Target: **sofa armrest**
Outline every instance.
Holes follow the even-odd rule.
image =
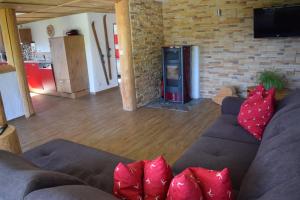
[[[98,189],[92,187],[80,185],[65,185],[67,186],[62,186],[43,189],[34,191],[27,195],[24,200],[84,200],[117,200],[117,198],[112,195]]]
[[[51,187],[55,187],[63,185],[83,185],[84,183],[78,179],[69,175],[56,172],[48,171],[40,169],[28,161],[21,157],[5,151],[0,150],[0,200],[4,199],[8,200],[15,199],[17,200],[22,199],[28,194],[33,191],[45,188]]]
[[[237,115],[238,115],[241,106],[245,99],[244,98],[236,97],[227,97],[223,100],[222,105],[221,109],[222,113],[222,114]]]

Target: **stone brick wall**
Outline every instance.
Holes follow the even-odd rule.
[[[136,95],[138,107],[146,104],[156,98],[160,97],[160,87],[162,67],[161,66],[161,48],[163,44],[163,25],[162,8],[162,4],[154,1],[155,0],[130,0],[130,15],[132,34],[133,63],[134,70],[136,91]]]
[[[289,87],[292,88],[300,87],[300,38],[290,38],[256,39],[253,38],[253,8],[276,6],[288,3],[284,0],[167,0],[163,5],[164,40],[165,45],[180,45],[184,44],[197,45],[201,46],[201,94],[205,97],[210,97],[215,94],[218,89],[225,85],[232,85],[237,86],[244,95],[246,87],[256,84],[257,73],[266,69],[275,69],[284,73],[289,81]],[[216,16],[217,9],[222,9],[222,17]],[[299,0],[288,0],[289,4],[299,3]]]

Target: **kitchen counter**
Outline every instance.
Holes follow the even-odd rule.
[[[46,60],[27,60],[23,62],[26,63],[39,63],[37,64],[41,63],[52,64],[52,61]]]
[[[52,69],[52,65],[51,61],[47,61],[43,60],[40,61],[36,60],[26,60],[28,61],[24,61],[26,67],[26,65],[31,65],[29,64],[34,65],[39,65],[37,66],[41,69]]]
[[[43,63],[48,64],[52,64],[52,61],[46,61],[48,60],[44,61],[31,60],[27,60],[23,62],[26,63],[35,63],[39,64],[40,63],[45,64]],[[0,65],[6,65],[9,63],[5,62],[0,62]]]

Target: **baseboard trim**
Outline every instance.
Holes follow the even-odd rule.
[[[69,98],[74,99],[84,96],[91,94],[89,93],[89,89],[87,89],[79,91],[72,93],[68,93],[53,91],[46,91],[38,89],[30,89],[30,93],[31,92],[39,94],[53,96]]]
[[[96,92],[90,92],[91,95],[95,95],[107,93],[120,88],[118,87],[120,86],[117,86],[104,90]]]

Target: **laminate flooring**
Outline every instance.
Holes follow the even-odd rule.
[[[122,107],[121,96],[118,88],[95,95],[86,96],[75,100],[66,98],[57,97],[42,95],[31,97],[37,114],[29,119],[19,118],[9,122],[11,124],[16,126],[23,151],[30,149],[54,139],[61,138],[83,144],[88,146],[106,151],[135,160],[146,159],[152,159],[159,155],[163,155],[171,165],[182,155],[182,154],[215,120],[220,114],[220,106],[214,103],[210,100],[203,100],[200,104],[193,107],[192,111],[186,112],[181,112],[163,109],[155,109],[143,107],[134,112],[123,111]]]

